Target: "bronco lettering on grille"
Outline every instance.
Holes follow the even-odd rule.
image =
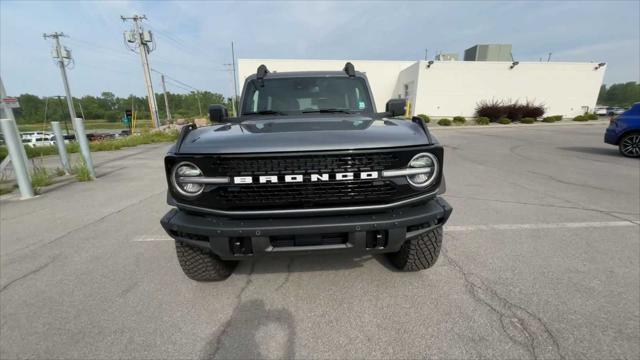
[[[318,182],[335,180],[339,181],[361,179],[377,179],[379,176],[379,172],[375,171],[369,172],[358,172],[360,173],[349,172],[330,174],[310,174],[306,176],[302,174],[284,175],[243,176],[239,176],[233,177],[233,184],[250,184],[257,183],[261,184],[274,183],[290,183],[313,182]]]

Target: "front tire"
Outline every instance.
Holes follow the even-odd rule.
[[[224,261],[214,254],[200,248],[192,247],[178,241],[176,241],[176,250],[179,263],[186,276],[193,280],[205,282],[216,281],[221,281],[227,279],[233,271],[238,262],[231,261]]]
[[[393,266],[402,271],[417,271],[427,269],[433,266],[436,262],[440,252],[442,241],[442,226],[412,238],[407,239],[398,252],[387,254],[388,257]]]
[[[631,133],[623,136],[619,143],[619,150],[622,155],[627,157],[636,158],[640,157],[640,133]]]

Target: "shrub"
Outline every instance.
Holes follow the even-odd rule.
[[[33,190],[38,195],[41,191],[42,187],[49,185],[52,183],[51,177],[47,169],[43,167],[34,165],[32,174],[31,175],[31,182]]]
[[[588,121],[588,118],[583,115],[579,115],[575,117],[574,116],[573,121],[579,121],[581,122]]]
[[[91,176],[88,168],[85,162],[81,161],[82,162],[79,162],[72,168],[72,172],[75,176],[78,181],[83,182],[89,181],[93,180]]]
[[[562,115],[553,115],[555,116],[550,116],[544,117],[542,121],[548,123],[556,122],[557,121],[561,121],[562,119]]]
[[[543,116],[546,110],[544,104],[536,104],[530,101],[522,104],[517,101],[514,102],[510,100],[504,101],[493,100],[489,101],[483,100],[476,105],[476,113],[478,117],[488,117],[492,121],[497,121],[501,118],[506,117],[515,121],[518,121],[524,117],[528,117],[536,119]]]
[[[490,123],[490,119],[486,117],[480,117],[476,119],[475,122],[478,125],[488,125]]]
[[[450,119],[445,118],[438,120],[437,124],[441,126],[450,126],[452,123]]]
[[[453,118],[453,123],[456,124],[464,124],[466,123],[466,119],[464,117],[460,116],[457,116]]]
[[[532,102],[527,101],[523,106],[522,109],[522,114],[523,118],[532,118],[536,119],[543,116],[545,114],[546,110],[545,106],[542,104],[535,104]]]
[[[520,120],[521,123],[526,124],[531,124],[535,122],[535,118],[529,117],[525,117]]]
[[[503,124],[511,124],[511,119],[505,117],[498,119],[498,123]]]
[[[599,119],[598,115],[597,115],[593,113],[585,113],[583,116],[588,120],[597,120]]]
[[[520,104],[516,101],[515,103],[510,103],[506,105],[505,106],[506,112],[505,116],[507,117],[505,118],[511,119],[514,121],[519,121],[523,116],[524,109],[524,105]]]
[[[479,117],[485,117],[490,119],[490,121],[496,121],[500,118],[506,116],[506,109],[502,101],[494,100],[488,101],[484,100],[479,102],[476,106],[476,115]]]
[[[424,123],[429,123],[430,121],[430,120],[429,116],[428,116],[424,114],[417,114],[419,115],[415,115],[420,118],[421,118]]]

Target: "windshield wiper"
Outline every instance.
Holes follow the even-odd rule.
[[[322,109],[314,110],[302,111],[302,113],[342,113],[350,114],[354,113],[346,109],[343,109],[331,108],[329,109]]]
[[[288,114],[279,111],[269,110],[261,110],[263,111],[252,112],[248,112],[241,114],[244,115],[286,115]]]

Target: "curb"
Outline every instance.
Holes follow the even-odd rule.
[[[548,123],[520,124],[505,124],[507,125],[500,124],[478,125],[447,126],[431,125],[427,123],[429,130],[441,129],[445,130],[464,129],[488,129],[511,128],[538,127],[570,126],[609,125],[609,120],[593,120],[585,122],[577,122],[570,120],[569,121],[565,121],[553,123]]]

